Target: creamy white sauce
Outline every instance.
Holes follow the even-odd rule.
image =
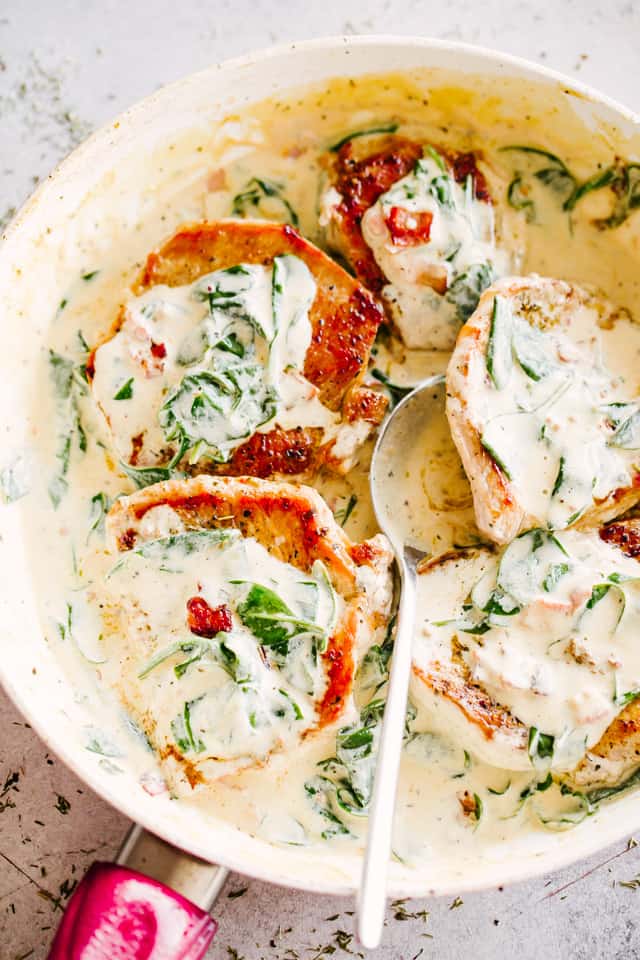
[[[441,156],[434,151],[419,160],[414,171],[397,182],[366,211],[362,219],[362,234],[388,282],[383,292],[395,322],[406,345],[411,348],[446,350],[452,347],[461,324],[473,310],[480,293],[495,276],[503,275],[510,270],[510,254],[497,248],[495,242],[494,213],[492,204],[476,199],[472,177],[458,185]],[[419,228],[420,216],[430,219],[427,240],[409,239],[405,244],[395,239],[390,224],[400,211],[404,228],[410,232]]]

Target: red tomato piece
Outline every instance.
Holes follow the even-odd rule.
[[[201,597],[191,597],[187,602],[187,623],[191,632],[198,636],[212,638],[221,632],[230,632],[233,626],[231,612],[227,606],[223,604],[213,608]]]
[[[401,207],[393,206],[385,220],[386,225],[391,235],[393,243],[397,246],[411,246],[428,242],[430,237],[433,214],[429,211],[410,211]]]

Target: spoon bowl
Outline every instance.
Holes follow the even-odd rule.
[[[444,375],[431,376],[419,384],[399,402],[385,422],[379,434],[372,456],[369,478],[370,493],[377,522],[380,528],[390,541],[397,555],[407,543],[425,552],[430,552],[431,545],[411,531],[416,525],[407,522],[407,515],[415,506],[415,489],[421,489],[420,478],[412,473],[408,468],[417,438],[435,417],[442,417],[445,383]]]

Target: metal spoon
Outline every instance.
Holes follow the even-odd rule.
[[[427,553],[407,542],[401,521],[404,500],[402,485],[407,479],[405,470],[399,469],[407,460],[407,453],[415,443],[417,428],[434,415],[434,409],[442,400],[444,378],[439,376],[427,379],[401,401],[384,424],[373,452],[370,473],[370,491],[377,522],[393,546],[399,575],[399,596],[396,632],[369,816],[366,848],[358,900],[358,937],[364,948],[373,949],[379,945],[384,921],[388,865],[392,837],[393,821],[411,667],[416,604],[417,564]]]

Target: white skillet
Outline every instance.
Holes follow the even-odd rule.
[[[595,92],[550,71],[504,55],[454,43],[396,37],[353,37],[326,39],[282,47],[215,66],[157,92],[91,137],[43,183],[6,230],[0,249],[0,326],[3,346],[0,379],[0,470],[16,453],[31,455],[29,414],[32,408],[33,382],[55,304],[63,297],[74,246],[90,237],[99,251],[101,238],[95,226],[105,214],[128,224],[141,201],[131,169],[147,162],[150,179],[157,174],[151,159],[158,147],[189,131],[208,130],[233,110],[276,93],[287,94],[302,83],[316,83],[338,76],[430,68],[432,86],[456,84],[473,88],[479,75],[499,91],[505,78],[518,79],[537,96],[548,137],[553,141],[554,112],[575,114],[591,137],[604,139],[612,151],[631,157],[640,157],[640,121],[627,110]],[[287,886],[335,894],[353,893],[359,885],[361,859],[335,848],[281,849],[240,832],[214,814],[145,793],[125,758],[119,761],[125,773],[113,778],[81,744],[77,731],[92,720],[92,700],[80,696],[44,639],[21,517],[29,508],[29,496],[0,510],[0,678],[11,697],[43,739],[94,790],[123,813],[178,848],[246,874]],[[445,857],[436,858],[422,871],[395,862],[389,865],[388,895],[405,896],[458,893],[516,881],[556,869],[601,848],[640,826],[640,796],[632,793],[601,809],[584,827],[569,833],[518,842],[479,861],[454,862]],[[171,175],[171,154],[167,154],[163,174]],[[505,108],[517,112],[519,104],[511,101]]]

